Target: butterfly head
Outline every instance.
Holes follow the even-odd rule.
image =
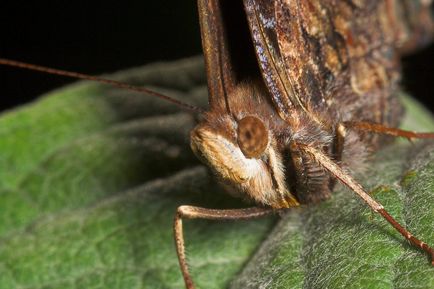
[[[284,166],[282,162],[280,145],[276,134],[282,121],[273,111],[269,103],[265,101],[264,90],[258,86],[250,84],[239,85],[229,96],[230,102],[230,113],[222,109],[214,109],[205,114],[204,120],[191,133],[191,146],[196,155],[211,168],[223,183],[234,190],[230,190],[242,197],[252,200],[256,203],[277,208],[287,207],[297,203],[296,199],[287,190],[285,180]]]

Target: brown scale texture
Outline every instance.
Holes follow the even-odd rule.
[[[237,64],[230,48],[239,39],[229,38],[233,23],[225,22],[225,13],[234,9],[243,9],[228,1],[206,1],[209,10],[202,11],[201,20],[210,89],[210,110],[206,115],[205,124],[235,145],[241,139],[241,148],[247,156],[260,158],[263,143],[247,140],[244,134],[236,134],[240,119],[249,115],[258,117],[269,131],[270,138],[276,143],[276,151],[283,159],[287,185],[302,203],[316,202],[329,197],[332,180],[326,172],[309,156],[298,151],[296,144],[308,145],[316,148],[332,159],[336,158],[348,172],[363,171],[365,158],[388,140],[375,134],[348,132],[341,156],[334,155],[337,125],[349,121],[363,121],[377,123],[392,127],[398,126],[402,113],[402,109],[396,97],[400,78],[400,56],[426,44],[433,33],[434,27],[430,14],[428,1],[400,0],[244,0],[243,4],[255,56],[265,88],[255,80],[252,84],[240,84],[235,76],[239,76]],[[248,89],[248,85],[255,86],[254,93]]]

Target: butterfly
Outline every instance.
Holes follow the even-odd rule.
[[[209,110],[204,113],[203,121],[191,132],[191,146],[196,155],[208,165],[232,193],[259,206],[250,209],[216,210],[187,206],[179,207],[175,222],[175,235],[179,260],[187,288],[194,288],[185,257],[181,218],[230,219],[256,218],[280,210],[329,199],[337,179],[357,194],[376,212],[380,214],[408,240],[434,257],[432,248],[412,235],[391,216],[380,203],[376,202],[349,173],[362,169],[370,150],[374,150],[387,142],[387,135],[411,138],[433,138],[434,134],[419,134],[396,129],[402,112],[396,97],[399,79],[399,55],[426,43],[432,33],[433,25],[429,15],[428,3],[390,1],[336,1],[280,0],[272,1],[246,0],[237,2],[211,1],[198,1],[209,89]],[[407,23],[399,20],[411,13]]]
[[[202,121],[191,133],[191,146],[196,155],[208,165],[230,193],[257,205],[246,209],[223,210],[186,206],[178,207],[174,225],[176,245],[181,269],[187,288],[195,288],[186,261],[182,228],[182,218],[227,219],[249,219],[287,210],[293,207],[322,201],[331,197],[334,185],[339,181],[356,193],[376,212],[382,216],[410,242],[433,256],[433,249],[412,235],[403,227],[352,177],[352,173],[362,169],[370,152],[390,141],[390,136],[410,138],[433,138],[434,134],[409,132],[394,128],[398,125],[402,112],[396,96],[399,80],[399,56],[428,42],[433,27],[429,13],[429,3],[425,1],[266,1],[252,0],[236,1],[198,0],[209,91],[209,109],[205,111],[157,93],[108,80],[15,62],[2,59],[1,63],[109,83],[123,88],[142,91],[173,102],[187,109],[200,113]]]

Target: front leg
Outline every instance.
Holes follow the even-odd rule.
[[[431,265],[434,266],[434,249],[424,242],[420,240],[413,235],[390,215],[381,204],[374,200],[367,192],[354,178],[322,152],[317,149],[304,144],[298,144],[299,148],[305,153],[309,155],[334,177],[360,197],[374,212],[378,213],[388,222],[407,240],[414,246],[418,247],[427,253],[431,260]]]
[[[257,207],[240,209],[227,209],[223,210],[217,209],[209,209],[192,206],[181,206],[178,207],[174,222],[174,234],[177,253],[180,266],[185,283],[187,289],[191,289],[195,288],[188,269],[185,252],[185,244],[183,235],[182,218],[193,219],[225,220],[240,220],[257,218],[268,215],[277,211],[270,208],[261,208]]]
[[[351,129],[373,133],[387,135],[395,137],[401,137],[409,139],[407,140],[418,139],[434,139],[434,133],[428,132],[416,132],[412,131],[404,130],[397,128],[390,127],[377,123],[368,122],[360,121],[348,121],[343,123],[344,126]]]

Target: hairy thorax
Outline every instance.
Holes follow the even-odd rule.
[[[305,203],[317,202],[329,197],[334,183],[324,169],[306,154],[302,154],[297,148],[298,143],[317,148],[331,158],[336,158],[334,150],[335,131],[336,125],[339,121],[337,112],[327,114],[337,116],[326,120],[320,116],[313,118],[304,112],[294,111],[291,118],[284,120],[273,109],[272,105],[267,100],[266,91],[259,82],[240,84],[230,95],[231,102],[226,105],[226,109],[211,110],[204,115],[204,120],[191,132],[191,146],[196,155],[209,166],[223,183],[230,188],[230,193],[251,200],[255,203],[276,208],[283,208]],[[349,132],[345,139],[345,149],[339,158],[342,165],[352,171],[360,169],[367,155],[367,147],[357,133]]]

